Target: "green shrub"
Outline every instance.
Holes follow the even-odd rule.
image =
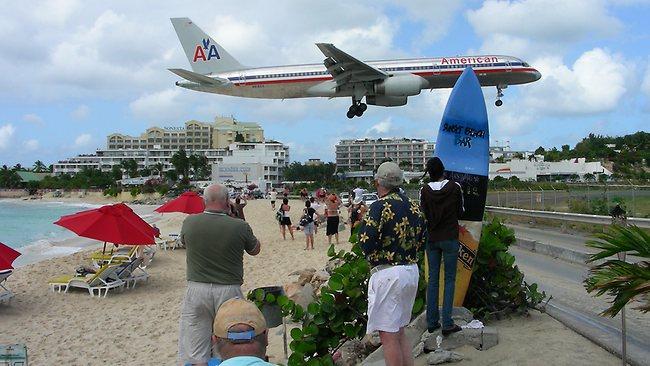
[[[116,197],[120,194],[122,190],[120,188],[116,187],[109,187],[103,191],[103,195],[106,196]]]
[[[131,187],[130,193],[133,198],[137,197],[137,195],[141,193],[141,191],[139,187],[133,187],[132,189]]]
[[[167,194],[170,188],[169,185],[165,184],[160,184],[162,185],[158,185],[155,189],[161,196],[163,196]]]

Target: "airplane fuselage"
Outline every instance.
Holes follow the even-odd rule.
[[[250,68],[236,71],[213,74],[206,76],[228,80],[231,85],[209,85],[183,80],[175,84],[191,90],[234,96],[253,98],[280,99],[318,97],[348,97],[354,94],[353,89],[337,87],[336,83],[323,64],[305,64],[285,66]],[[533,82],[542,77],[538,71],[520,59],[508,56],[485,55],[487,56],[465,56],[430,58],[371,61],[365,63],[387,73],[392,77],[404,74],[412,74],[422,77],[426,82],[421,89],[452,88],[463,70],[469,65],[473,68],[482,86],[493,86],[502,87]],[[365,95],[376,95],[370,84]]]

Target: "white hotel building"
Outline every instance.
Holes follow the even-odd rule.
[[[384,161],[389,159],[399,164],[406,165],[406,170],[423,171],[428,158],[433,156],[434,143],[421,139],[397,138],[379,138],[377,139],[371,139],[341,140],[336,146],[336,163],[338,171],[351,171],[374,170]]]

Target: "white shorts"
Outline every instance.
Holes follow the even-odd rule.
[[[370,278],[368,286],[368,317],[367,334],[371,333],[375,330],[389,332],[397,332],[409,323],[411,318],[411,314],[417,292],[419,277],[419,272],[416,264],[402,265],[390,267],[379,271],[373,274]]]

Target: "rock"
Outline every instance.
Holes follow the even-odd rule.
[[[321,270],[316,272],[315,272],[312,278],[312,281],[317,281],[323,283],[321,282],[326,282],[329,280],[330,276],[330,275],[327,271],[323,270]]]
[[[366,334],[361,341],[361,344],[367,349],[371,351],[373,351],[378,348],[381,344],[381,340],[380,339],[379,334],[376,330],[370,334]]]
[[[285,286],[285,292],[288,298],[301,306],[305,311],[308,305],[314,300],[314,289],[312,285],[308,283],[301,287],[299,283],[293,283]]]
[[[464,329],[464,330],[451,334],[443,338],[440,330],[439,330],[425,337],[428,332],[425,332],[422,337],[422,342],[423,340],[425,350],[433,351],[438,349],[436,337],[441,336],[442,338],[441,349],[448,350],[456,349],[465,345],[469,345],[480,350],[482,345],[482,329]]]
[[[429,353],[427,357],[427,363],[430,365],[435,365],[450,362],[460,362],[464,357],[460,354],[452,351],[442,350],[437,350],[437,351]]]
[[[495,346],[498,344],[498,333],[496,328],[494,327],[486,327],[482,329],[482,345],[481,350],[486,350]]]
[[[330,260],[327,262],[325,270],[330,274],[332,273],[332,271],[343,263],[343,260],[339,259],[332,259],[334,260]]]
[[[313,276],[313,273],[306,271],[302,273],[301,273],[298,278],[298,283],[301,283],[299,284],[304,285],[310,282]]]
[[[423,354],[424,350],[424,344],[423,342],[419,342],[413,349],[413,358],[416,358]]]
[[[467,309],[463,307],[454,307],[452,311],[452,319],[456,321],[457,320],[462,320],[466,323],[464,324],[471,322],[473,319],[473,314]]]
[[[335,364],[339,366],[351,366],[358,365],[362,361],[366,354],[364,347],[361,341],[357,340],[349,340],[344,343],[339,349],[336,353],[340,353],[340,357],[336,358]]]

